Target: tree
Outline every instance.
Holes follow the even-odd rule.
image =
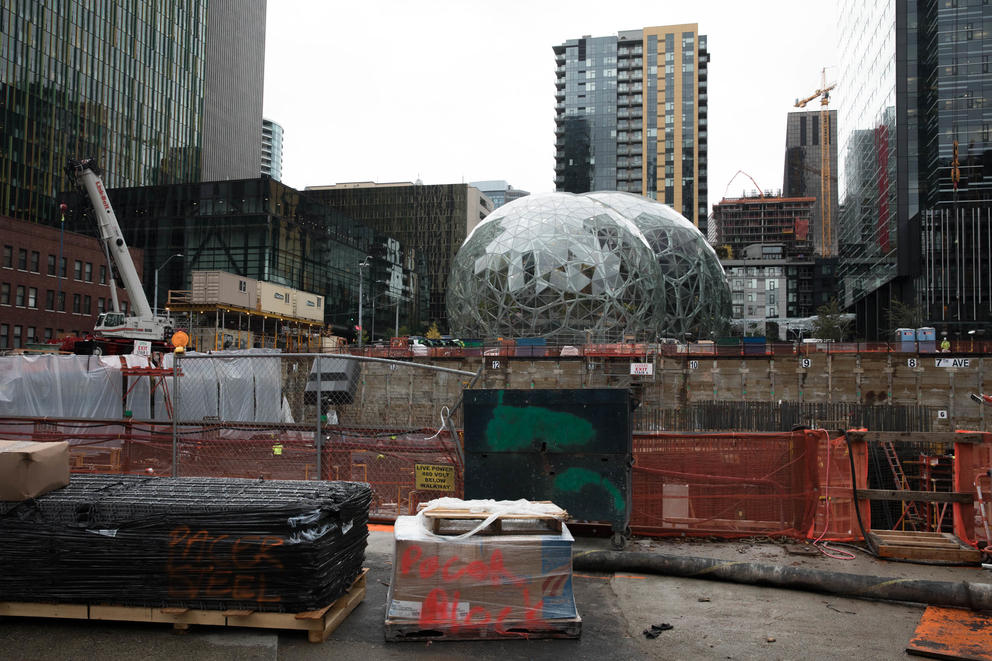
[[[426,339],[440,339],[441,335],[436,322],[432,322],[425,335]]]
[[[893,331],[899,328],[918,328],[924,325],[925,320],[922,306],[918,305],[909,305],[897,300],[892,300],[889,307],[885,310],[888,320],[889,326],[889,330]]]
[[[836,299],[831,299],[828,303],[817,308],[817,315],[812,324],[814,337],[838,341],[843,340],[848,331],[851,321],[847,316],[843,314]]]
[[[765,324],[765,335],[769,340],[774,341],[779,341],[780,328],[778,323],[773,321],[767,321]]]

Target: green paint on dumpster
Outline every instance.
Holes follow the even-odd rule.
[[[587,487],[599,488],[608,492],[612,497],[615,511],[625,511],[625,498],[617,486],[596,472],[582,468],[570,468],[556,477],[554,483],[554,491],[567,492],[578,492]]]
[[[561,412],[538,406],[522,407],[503,405],[501,392],[499,402],[493,411],[492,418],[486,428],[486,439],[490,448],[495,451],[511,451],[532,448],[537,441],[545,443],[547,449],[554,450],[583,445],[594,441],[596,436],[594,427],[589,421],[573,414]]]

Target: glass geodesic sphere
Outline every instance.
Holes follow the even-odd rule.
[[[451,332],[464,337],[540,337],[563,342],[616,340],[629,333],[652,337],[664,319],[665,288],[661,286],[661,271],[646,238],[636,226],[611,208],[591,198],[564,193],[530,195],[500,207],[479,224],[467,238],[453,261],[447,296],[447,309]]]
[[[724,333],[731,312],[731,294],[725,272],[714,250],[699,230],[686,218],[667,205],[633,194],[621,192],[594,192],[585,195],[611,208],[634,223],[645,236],[659,265],[666,290],[666,318],[659,336],[678,338],[686,337],[703,338]]]

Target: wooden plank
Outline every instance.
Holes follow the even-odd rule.
[[[89,614],[89,619],[94,620],[113,620],[143,622],[153,622],[152,608],[146,607],[117,606],[113,605],[90,605]]]
[[[974,550],[970,553],[960,549],[947,549],[941,550],[929,548],[908,548],[879,546],[878,551],[878,557],[905,559],[971,563],[979,564],[981,557],[981,552]]]
[[[490,625],[479,627],[460,627],[456,629],[436,629],[424,630],[417,622],[393,620],[387,619],[385,625],[385,636],[387,641],[397,642],[406,641],[424,641],[437,640],[441,641],[527,639],[552,638],[580,638],[582,621],[581,617],[571,618],[538,622],[502,622],[500,632]]]
[[[176,625],[184,625],[187,627],[191,624],[221,626],[226,625],[226,618],[221,611],[181,609],[184,612],[166,612],[170,610],[181,610],[179,609],[153,609],[151,621],[159,623],[170,623]]]
[[[979,444],[984,442],[985,436],[980,433],[934,432],[876,432],[848,431],[847,438],[853,442],[875,442],[908,443],[956,443]]]
[[[981,560],[981,552],[968,546],[952,535],[941,533],[919,533],[896,531],[870,531],[869,533],[877,548],[879,557],[919,560],[929,560],[979,564]]]
[[[927,491],[875,489],[858,489],[856,493],[859,499],[888,501],[892,500],[922,502],[971,503],[975,501],[974,494],[963,492],[939,492]]]
[[[365,580],[363,576],[361,587],[350,592],[343,600],[339,600],[327,614],[323,622],[324,626],[321,630],[311,630],[308,636],[309,642],[322,642],[342,624],[349,614],[363,601],[366,594]]]
[[[63,618],[84,619],[88,618],[88,604],[58,604],[31,602],[0,602],[0,616],[44,617],[51,618]]]
[[[223,610],[203,610],[180,607],[167,607],[159,608],[112,605],[56,604],[25,602],[0,602],[0,616],[51,617],[81,619],[163,623],[172,624],[175,629],[188,629],[191,624],[259,628],[306,630],[311,642],[323,642],[364,599],[366,592],[366,577],[368,569],[364,568],[346,594],[325,608],[302,613],[274,613],[235,609]]]

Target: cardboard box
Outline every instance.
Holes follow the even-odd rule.
[[[554,621],[578,617],[573,596],[571,558],[573,538],[563,524],[561,534],[475,535],[461,540],[433,535],[424,528],[421,517],[401,516],[395,522],[395,553],[386,614],[387,622],[416,624],[422,628],[458,633],[468,629],[485,629],[498,635],[500,630],[520,626],[540,628]]]
[[[32,498],[69,484],[70,475],[69,446],[68,442],[37,442],[0,440],[0,501],[17,501]]]

